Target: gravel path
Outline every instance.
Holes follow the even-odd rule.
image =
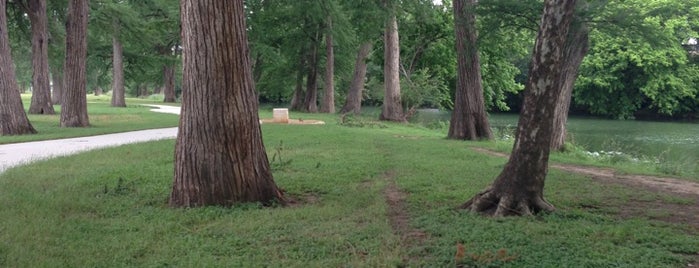
[[[84,137],[41,141],[0,145],[0,173],[12,167],[29,163],[34,161],[46,159],[58,156],[69,155],[91,150],[108,147],[112,147],[127,144],[175,138],[177,134],[177,127],[168,128],[145,130],[119,133]],[[179,107],[162,105],[146,105],[155,108],[150,111],[165,113],[179,114]]]

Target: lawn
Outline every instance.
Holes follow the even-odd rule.
[[[628,212],[629,205],[658,200],[678,206],[693,206],[695,200],[639,189],[599,183],[586,177],[552,170],[547,178],[545,196],[559,209],[555,213],[533,217],[487,218],[454,209],[493,180],[504,165],[505,159],[482,154],[470,149],[483,143],[445,140],[443,132],[417,126],[375,122],[364,118],[354,118],[339,125],[337,116],[296,114],[291,116],[325,120],[326,125],[262,125],[263,134],[277,184],[297,203],[288,207],[262,207],[256,204],[245,204],[230,208],[173,209],[166,207],[172,181],[174,140],[129,145],[49,160],[11,169],[0,175],[0,242],[0,267],[151,267],[155,266],[204,267],[397,267],[452,267],[460,265],[470,267],[684,267],[691,263],[696,266],[699,252],[699,234],[694,227],[665,221],[674,212]],[[458,248],[464,253],[455,258]],[[271,115],[266,108],[262,117]]]

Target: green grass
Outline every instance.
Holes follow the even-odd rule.
[[[0,144],[56,139],[96,135],[138,130],[172,127],[177,126],[179,120],[177,115],[150,112],[150,107],[143,106],[140,104],[163,104],[162,102],[150,99],[142,99],[130,98],[126,100],[127,104],[127,108],[119,107],[111,107],[110,102],[110,96],[88,96],[88,114],[91,126],[86,128],[63,128],[59,127],[60,115],[60,106],[55,104],[56,115],[28,115],[30,121],[38,133],[33,135],[7,136],[0,136]],[[22,95],[25,109],[29,108],[30,95]],[[178,104],[164,104],[167,105],[180,105]]]
[[[54,159],[11,169],[0,175],[0,267],[151,267],[155,266],[202,267],[385,267],[410,266],[453,267],[457,243],[465,245],[467,255],[459,264],[476,267],[683,267],[696,259],[699,248],[699,234],[689,227],[652,220],[658,212],[635,215],[632,219],[618,215],[633,200],[658,200],[691,205],[691,200],[619,186],[599,184],[584,177],[552,170],[547,178],[546,197],[560,209],[553,214],[534,217],[497,219],[485,218],[453,209],[491,182],[503,167],[505,160],[473,152],[470,147],[492,144],[445,140],[442,132],[414,126],[381,123],[381,128],[362,117],[354,127],[338,125],[336,116],[291,113],[291,118],[320,119],[328,123],[320,126],[262,125],[268,156],[281,155],[284,161],[273,163],[275,179],[287,195],[306,202],[301,206],[264,208],[252,203],[229,208],[170,209],[166,204],[172,181],[174,141],[170,140],[123,146]],[[415,244],[404,244],[390,227],[383,190],[392,178],[406,194],[411,226],[427,233],[425,240]],[[271,110],[265,106],[260,117],[271,117]]]

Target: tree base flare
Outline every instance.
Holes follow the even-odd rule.
[[[528,197],[524,196],[518,197],[511,194],[497,192],[489,187],[476,195],[459,207],[460,209],[464,209],[486,215],[498,217],[505,216],[527,216],[536,214],[542,212],[551,212],[555,211],[555,207],[549,203],[542,197]]]

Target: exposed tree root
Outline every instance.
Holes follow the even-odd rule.
[[[490,186],[460,206],[460,209],[466,209],[473,212],[497,217],[506,216],[527,216],[536,214],[540,212],[550,212],[555,211],[555,207],[541,197],[524,197],[516,198],[514,195],[496,192]]]

